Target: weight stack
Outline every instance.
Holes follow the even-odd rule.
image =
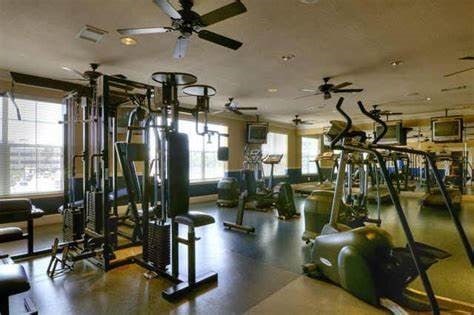
[[[103,221],[102,200],[102,192],[87,192],[86,197],[86,202],[87,224],[87,228],[97,233],[102,233]]]
[[[64,211],[63,224],[63,238],[65,242],[69,242],[81,239],[84,232],[84,218],[83,214],[84,208],[74,209],[67,209]]]
[[[144,257],[145,261],[151,263],[157,270],[164,271],[170,263],[171,255],[171,234],[170,225],[158,225],[154,223],[149,224],[148,236],[147,240],[148,244]]]

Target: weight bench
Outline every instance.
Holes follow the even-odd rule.
[[[10,242],[20,240],[27,239],[27,255],[31,255],[34,254],[34,219],[44,216],[44,211],[33,206],[29,199],[23,198],[19,198],[17,199],[6,199],[0,200],[0,224],[11,223],[25,221],[27,222],[27,232],[25,233],[18,227],[10,227],[0,228],[0,243]]]
[[[9,300],[10,296],[25,292],[30,289],[29,281],[23,266],[17,264],[13,264],[11,260],[6,254],[0,252],[0,314],[5,315],[9,315]],[[24,305],[25,309],[28,314],[38,314],[32,302],[29,298],[24,298]]]

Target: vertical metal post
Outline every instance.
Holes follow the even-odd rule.
[[[172,246],[171,245],[172,256],[172,276],[176,278],[178,278],[179,272],[179,245],[178,240],[179,230],[179,226],[172,218],[171,227],[172,240],[171,238]]]
[[[102,125],[100,144],[99,148],[101,151],[102,176],[101,181],[103,226],[104,245],[104,270],[110,270],[110,258],[112,254],[110,245],[109,216],[109,200],[108,196],[109,192],[109,127],[109,77],[104,75],[99,78],[97,84],[97,89],[101,92],[96,95],[100,100],[100,125]]]
[[[188,282],[190,286],[194,286],[196,278],[195,261],[195,234],[194,227],[189,226],[188,229]]]

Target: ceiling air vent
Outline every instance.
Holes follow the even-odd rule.
[[[76,38],[78,38],[90,41],[95,43],[99,43],[108,32],[95,27],[89,25],[85,25],[76,36]]]

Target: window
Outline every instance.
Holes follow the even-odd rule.
[[[57,122],[62,119],[63,105],[56,103],[42,102],[16,98],[21,114],[22,120],[18,120],[15,107],[9,98],[1,97],[0,103],[0,195],[10,195],[55,192],[61,191],[63,187],[63,167],[62,163],[63,153],[63,126]]]
[[[197,182],[205,180],[209,180],[218,179],[224,177],[227,165],[227,163],[222,161],[217,161],[218,139],[217,135],[211,136],[212,137],[198,135],[196,132],[196,126],[194,121],[180,120],[179,123],[179,131],[188,135],[190,156],[190,172],[189,176],[191,182]],[[225,126],[208,123],[208,130],[216,131],[227,134],[227,127]],[[150,151],[154,152],[154,136],[151,131]],[[221,137],[221,146],[227,146],[227,137]],[[198,123],[199,131],[202,131],[204,127],[202,123]],[[152,152],[150,156],[155,156]]]
[[[308,137],[302,137],[301,146],[301,151],[302,157],[301,155],[302,174],[314,174],[318,171],[316,169],[315,158],[319,155],[320,151],[320,141],[318,138]]]
[[[267,143],[262,145],[262,152],[263,156],[270,154],[283,154],[283,157],[280,163],[274,166],[274,176],[282,176],[286,175],[288,155],[288,138],[287,134],[284,134],[269,132],[267,136]],[[264,164],[264,172],[265,176],[270,176],[271,166],[267,164]]]

